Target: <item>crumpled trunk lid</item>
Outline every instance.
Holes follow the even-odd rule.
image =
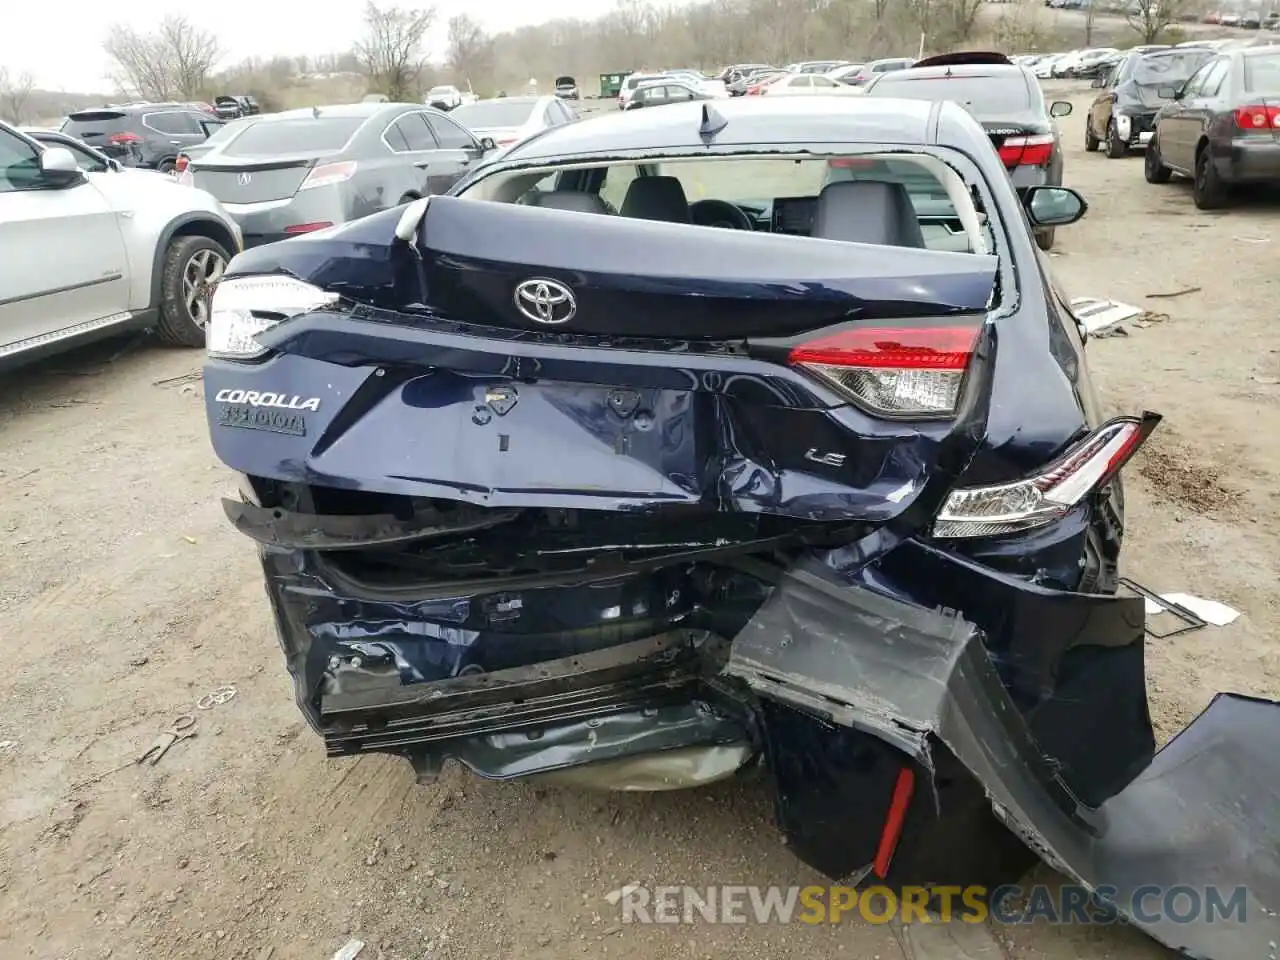
[[[734,231],[693,230],[683,225],[440,197],[431,200],[422,224],[419,246],[424,257],[427,305],[451,319],[505,328],[655,339],[716,340],[790,336],[843,320],[940,315],[985,310],[993,294],[996,258],[907,248],[893,248]],[[519,285],[540,278],[570,287],[574,302],[548,302],[546,317],[537,316],[536,289],[523,296]]]

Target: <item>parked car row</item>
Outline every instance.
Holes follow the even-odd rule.
[[[1246,11],[1236,12],[1216,10],[1211,10],[1202,16],[1201,23],[1246,29],[1263,29],[1271,31],[1280,32],[1280,10],[1273,10],[1265,14],[1254,11]]]
[[[117,104],[72,114],[59,130],[18,130],[0,123],[0,368],[15,365],[95,339],[135,330],[151,330],[166,344],[204,346],[210,291],[232,256],[246,248],[319,231],[446,190],[499,145],[577,118],[562,100],[550,96],[464,104],[448,115],[424,105],[372,102],[240,116],[225,123],[187,104]],[[479,111],[467,119],[498,136],[474,133],[456,119],[472,109]]]
[[[1245,188],[1280,185],[1280,46],[1235,48],[1217,53],[1202,62],[1185,80],[1160,83],[1155,90],[1162,103],[1153,115],[1144,161],[1146,182],[1163,185],[1175,175],[1192,180],[1195,206],[1205,210],[1224,208]]]

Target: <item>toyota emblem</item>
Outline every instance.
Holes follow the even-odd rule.
[[[542,278],[533,278],[520,283],[515,289],[514,299],[515,305],[521,314],[537,323],[549,325],[563,324],[573,318],[576,313],[576,300],[571,290],[563,284],[554,280]]]
[[[252,178],[251,174],[242,171],[237,177],[237,183],[241,186],[248,186],[251,182]]]

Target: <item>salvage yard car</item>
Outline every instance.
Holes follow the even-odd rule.
[[[299,109],[258,116],[207,151],[191,159],[180,176],[181,182],[202,188],[218,198],[242,227],[247,247],[264,244],[323,229],[433,193],[443,193],[464,175],[470,166],[496,147],[491,138],[475,136],[451,117],[429,107],[404,103],[364,103]]]
[[[1273,904],[1274,859],[1258,853],[1277,807],[1266,781],[1215,775],[1220,754],[1196,743],[1225,739],[1242,771],[1273,769],[1279,749],[1270,706],[1226,697],[1155,758],[1144,676],[1144,599],[1116,592],[1125,511],[1119,473],[1160,419],[1142,411],[1106,420],[1098,411],[1082,333],[1037,251],[1031,229],[1076,222],[1087,204],[1073,189],[1041,183],[1017,193],[983,126],[955,102],[855,97],[686,103],[551,128],[480,165],[450,193],[239,256],[216,291],[204,386],[213,449],[242,478],[242,496],[223,502],[231,523],[258,546],[280,642],[300,709],[334,758],[384,751],[405,756],[425,783],[451,758],[487,778],[563,778],[617,788],[682,788],[761,768],[773,785],[780,828],[797,856],[834,879],[989,886],[1018,879],[1037,854],[1121,904],[1142,883],[1242,882]],[[1132,918],[1146,931],[1199,955],[1261,955],[1268,928]]]
[[[243,243],[239,229],[214,198],[202,191],[181,188],[169,177],[151,171],[122,168],[116,160],[85,146],[45,145],[0,122],[0,368],[10,368],[105,337],[149,329],[165,344],[193,347],[204,346],[209,303],[208,290]]]
[[[1149,183],[1166,183],[1174,172],[1192,178],[1194,202],[1199,209],[1216,209],[1228,204],[1234,187],[1280,184],[1280,47],[1252,47],[1225,51],[1202,65],[1182,86],[1160,87],[1160,95],[1169,101],[1154,117],[1155,132],[1145,155],[1145,176]]]
[[[1155,114],[1165,104],[1159,93],[1161,87],[1180,86],[1203,64],[1214,56],[1213,51],[1200,48],[1167,49],[1149,53],[1131,52],[1111,71],[1098,77],[1091,86],[1100,90],[1085,118],[1085,151],[1095,151],[1102,144],[1109,159],[1123,158],[1133,147],[1145,147],[1152,137]]]

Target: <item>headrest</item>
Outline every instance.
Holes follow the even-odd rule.
[[[853,242],[923,248],[925,244],[916,214],[905,186],[900,183],[870,180],[830,182],[819,195],[812,233],[812,237]]]
[[[625,217],[683,223],[691,222],[688,202],[681,183],[677,178],[668,176],[645,176],[634,179],[630,184],[620,209],[620,214]]]

